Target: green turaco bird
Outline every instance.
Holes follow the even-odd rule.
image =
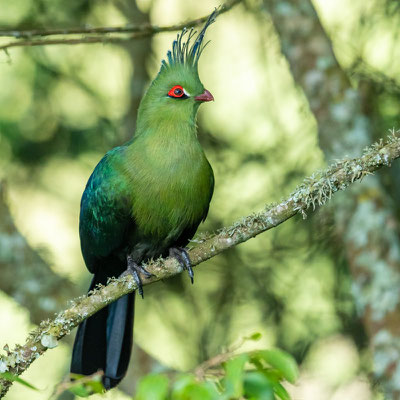
[[[172,50],[162,62],[161,69],[143,97],[138,111],[137,126],[133,139],[127,143],[108,152],[97,165],[89,179],[81,200],[80,221],[79,228],[82,252],[87,268],[94,275],[89,291],[99,284],[106,284],[108,278],[130,272],[138,284],[139,291],[142,295],[140,274],[149,275],[140,265],[143,261],[161,256],[174,256],[188,272],[193,283],[193,273],[188,255],[184,248],[193,236],[198,226],[207,216],[214,185],[213,171],[197,138],[196,116],[200,103],[214,100],[212,94],[205,89],[198,76],[198,62],[204,46],[202,42],[207,28],[215,19],[217,12],[213,11],[199,35],[192,30],[182,32],[173,43]],[[134,303],[134,292],[121,298],[85,321],[79,326],[73,349],[71,372],[86,375],[92,374],[100,370],[104,371],[103,382],[106,389],[116,386],[124,376],[128,367],[132,343]]]

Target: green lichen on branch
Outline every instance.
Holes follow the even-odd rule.
[[[226,250],[250,239],[261,233],[273,228],[299,213],[305,217],[307,211],[313,211],[316,207],[324,204],[337,192],[345,189],[350,185],[384,166],[389,166],[395,160],[400,157],[400,131],[393,130],[385,142],[381,140],[365,149],[361,157],[352,159],[345,159],[336,162],[324,171],[319,171],[304,180],[287,198],[276,204],[266,206],[262,211],[252,214],[239,220],[231,225],[220,230],[215,234],[205,236],[193,242],[197,245],[189,250],[189,256],[194,266]],[[83,296],[73,301],[69,308],[61,312],[52,320],[43,321],[35,331],[31,332],[25,344],[17,346],[12,350],[5,346],[5,354],[0,356],[0,372],[9,372],[15,375],[19,375],[23,372],[42,354],[49,348],[56,347],[58,341],[68,334],[84,320],[115,300],[136,289],[136,285],[131,276],[118,279],[110,279],[107,286],[97,288],[88,296]],[[160,259],[146,263],[146,269],[154,275],[148,279],[142,277],[144,285],[163,279],[171,277],[182,272],[181,266],[174,258]],[[13,382],[0,378],[0,399],[4,396]]]
[[[336,191],[346,189],[351,183],[373,173],[374,171],[383,166],[389,166],[392,161],[398,157],[398,148],[400,131],[391,130],[385,143],[382,138],[379,141],[364,149],[363,154],[360,158],[349,159],[345,159],[338,161],[333,164],[326,170],[317,172],[305,179],[301,185],[293,192],[292,196],[296,203],[299,210],[304,214],[307,209],[311,208],[315,211],[316,205],[320,206],[326,203]]]

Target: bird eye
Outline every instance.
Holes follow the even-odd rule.
[[[178,85],[177,85],[173,87],[172,87],[168,93],[169,98],[170,97],[177,98],[183,99],[181,98],[186,98],[188,97],[185,92],[182,86]]]

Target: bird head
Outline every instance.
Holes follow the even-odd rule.
[[[151,84],[142,100],[139,110],[138,123],[139,131],[141,122],[147,123],[150,116],[153,123],[164,123],[168,121],[179,123],[180,120],[185,121],[194,122],[199,105],[204,102],[213,101],[214,99],[212,95],[203,85],[200,80],[198,72],[198,61],[207,43],[203,44],[205,33],[210,24],[214,22],[218,12],[216,9],[209,17],[202,30],[196,35],[197,31],[184,29],[177,37],[172,44],[172,50],[168,51],[166,60],[162,61],[161,69],[156,77]]]

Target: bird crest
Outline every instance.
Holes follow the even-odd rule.
[[[177,35],[177,39],[173,41],[172,50],[167,51],[167,60],[162,60],[161,70],[176,66],[178,64],[184,65],[193,68],[197,69],[198,61],[204,49],[209,42],[203,43],[204,36],[207,29],[215,20],[218,14],[219,10],[215,9],[207,20],[202,30],[200,31],[195,39],[194,38],[197,32],[192,28],[190,29],[184,28],[181,33]]]

